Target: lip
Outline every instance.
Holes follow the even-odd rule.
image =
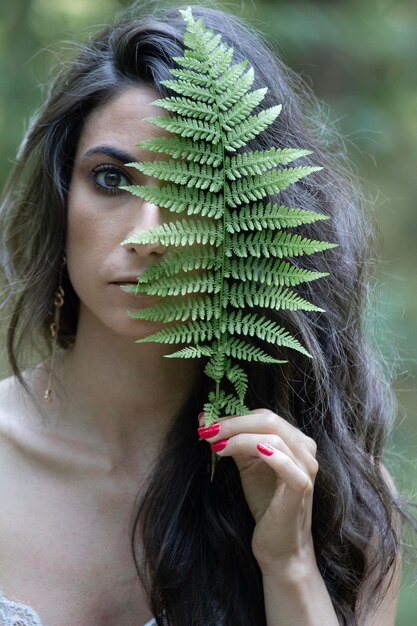
[[[133,281],[129,281],[113,282],[109,284],[117,286],[120,290],[129,295],[134,297],[134,298],[139,300],[143,299],[150,303],[155,302],[160,302],[160,296],[151,295],[144,293],[135,293],[132,288],[137,286],[137,280]]]
[[[126,284],[137,284],[139,279],[136,275],[135,277],[128,277],[119,279],[112,281],[111,280],[111,284],[117,284],[115,285]]]

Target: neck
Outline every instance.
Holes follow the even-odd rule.
[[[55,422],[54,427],[68,435],[100,449],[113,458],[128,458],[146,450],[157,451],[176,413],[187,399],[197,381],[201,368],[196,360],[163,358],[163,355],[177,350],[179,346],[151,343],[135,344],[134,338],[113,333],[96,321],[92,324],[80,320],[75,345],[56,362],[55,390],[56,402],[51,414]]]

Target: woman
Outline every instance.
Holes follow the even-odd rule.
[[[19,624],[141,626],[154,615],[158,624],[236,626],[341,624],[394,625],[399,579],[399,521],[404,512],[380,460],[391,409],[381,375],[363,339],[362,315],[366,292],[369,229],[361,212],[361,197],[345,173],[346,167],[314,130],[308,90],[239,20],[217,10],[193,6],[193,12],[234,47],[234,60],[248,59],[255,70],[255,87],[269,87],[263,106],[284,103],[280,118],[251,146],[303,146],[324,169],[282,192],[284,204],[327,212],[333,219],[306,227],[309,237],[337,242],[336,250],[310,257],[305,267],[329,272],[327,279],[306,284],[304,291],[326,314],[273,313],[302,337],[315,359],[289,353],[287,365],[248,366],[250,413],[223,417],[209,431],[203,427],[201,410],[210,389],[200,361],[161,358],[168,346],[154,343],[135,345],[134,340],[154,332],[160,324],[128,318],[126,311],[151,304],[121,289],[167,252],[160,245],[121,245],[129,236],[169,219],[168,212],[121,189],[125,184],[146,184],[148,178],[124,164],[158,157],[135,144],[161,132],[143,118],[162,113],[151,101],[168,92],[160,81],[169,78],[174,57],[182,55],[183,21],[177,9],[135,20],[130,16],[93,38],[55,80],[48,99],[26,136],[2,203],[3,267],[9,286],[12,311],[8,330],[8,354],[14,376],[1,383],[0,530],[0,617],[19,613]],[[44,346],[46,341],[53,356],[23,371],[24,349]],[[222,459],[211,483],[208,469],[213,449]],[[54,335],[62,350],[54,354]]]

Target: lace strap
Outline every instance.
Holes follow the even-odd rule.
[[[7,599],[0,588],[0,626],[43,626],[43,625],[37,613],[32,608],[27,605]],[[145,624],[145,626],[156,626],[156,622],[154,618]]]
[[[0,588],[0,626],[43,626],[38,615],[32,608],[27,605],[7,599]]]

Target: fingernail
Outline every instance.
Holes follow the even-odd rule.
[[[198,431],[199,436],[203,439],[207,439],[215,436],[219,433],[220,429],[220,424],[214,424],[208,427],[206,427],[202,426],[197,429]]]
[[[204,412],[200,412],[198,415],[198,420],[199,420],[204,416]]]
[[[270,456],[274,453],[274,449],[270,446],[268,444],[258,443],[257,445],[257,449],[262,453],[265,455]]]
[[[221,451],[222,450],[226,447],[228,441],[227,439],[223,439],[211,445],[211,447],[212,451],[217,452]]]

